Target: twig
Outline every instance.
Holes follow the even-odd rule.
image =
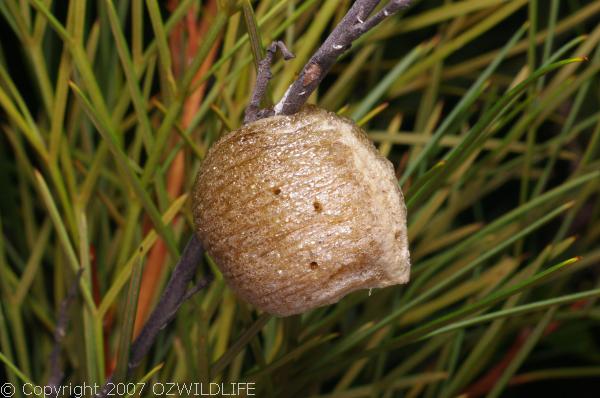
[[[194,276],[198,265],[202,258],[204,252],[201,244],[194,234],[187,244],[182,255],[174,270],[162,296],[139,335],[132,345],[131,350],[130,361],[128,367],[130,372],[136,368],[148,352],[153,344],[158,334],[173,318],[176,312],[185,300],[192,296],[187,291],[187,286]],[[200,290],[198,286],[205,287],[209,284],[212,279],[212,275],[206,277],[199,285],[192,289],[194,293]]]
[[[348,12],[304,67],[298,78],[288,89],[281,100],[274,108],[275,114],[292,114],[298,112],[302,106],[324,78],[338,58],[351,47],[352,42],[357,39],[389,16],[410,5],[411,0],[391,0],[378,12],[370,18],[368,18],[381,0],[356,0]]]
[[[265,117],[271,116],[274,112],[272,109],[266,109],[260,110],[260,105],[261,101],[264,96],[267,89],[268,83],[272,76],[270,68],[277,49],[280,50],[285,60],[289,60],[295,56],[290,52],[282,41],[275,41],[267,48],[265,57],[259,62],[255,87],[250,102],[245,111],[244,124],[246,124]]]
[[[53,393],[49,396],[53,398],[56,397],[56,387],[60,385],[64,375],[63,369],[60,365],[60,358],[61,346],[64,339],[69,321],[69,308],[77,296],[80,279],[83,273],[83,269],[80,269],[77,274],[75,280],[71,286],[66,296],[60,304],[54,335],[54,343],[49,362],[51,371],[47,384]]]
[[[158,303],[131,347],[128,369],[129,374],[138,366],[149,351],[161,330],[165,328],[174,317],[178,309],[184,302],[210,283],[213,279],[213,275],[208,275],[192,288],[187,287],[192,280],[201,261],[204,253],[202,245],[194,235],[188,242]],[[102,389],[95,398],[106,398],[108,390],[107,385],[113,380],[109,377]]]

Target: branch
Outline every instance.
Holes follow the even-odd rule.
[[[194,294],[209,285],[214,276],[208,275],[193,287],[188,289],[188,285],[193,279],[198,266],[201,262],[204,252],[202,245],[195,234],[188,242],[158,303],[131,347],[128,369],[129,374],[138,366],[149,351],[161,330],[165,328],[174,317],[180,306]],[[104,386],[95,398],[105,398],[109,391],[108,385],[113,378],[109,377]]]
[[[129,372],[136,368],[149,351],[159,333],[175,316],[176,312],[186,299],[190,298],[191,296],[187,289],[189,282],[193,279],[198,265],[201,261],[204,253],[202,246],[194,234],[187,244],[174,270],[162,296],[139,335],[135,340],[131,348],[130,361],[128,365]],[[194,293],[207,286],[212,280],[212,275],[204,278],[192,291]]]
[[[261,101],[264,96],[267,89],[268,83],[272,77],[270,68],[277,49],[280,49],[285,61],[294,58],[294,54],[290,52],[282,41],[275,41],[267,48],[265,57],[258,64],[256,83],[251,100],[245,112],[244,123],[246,124],[265,117],[271,116],[274,112],[273,110],[269,109],[260,110],[260,105]]]
[[[66,296],[60,305],[54,333],[54,343],[49,362],[50,364],[50,374],[47,385],[54,392],[48,396],[53,398],[57,396],[55,387],[59,386],[63,378],[64,374],[62,367],[60,365],[60,355],[62,342],[64,339],[69,320],[69,308],[77,296],[80,279],[83,273],[83,267],[78,272],[75,279]]]
[[[276,114],[292,114],[298,111],[317,87],[340,56],[349,49],[354,41],[377,25],[386,18],[409,6],[412,0],[391,0],[378,12],[370,18],[369,16],[380,2],[380,0],[356,0],[345,16],[307,63],[297,79],[288,89],[281,100],[274,108]]]

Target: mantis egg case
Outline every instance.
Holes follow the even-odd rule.
[[[226,135],[211,147],[199,171],[193,193],[193,211],[198,237],[217,264],[230,287],[242,298],[260,309],[278,316],[297,314],[321,306],[334,303],[350,292],[360,289],[378,288],[409,282],[410,264],[406,226],[406,207],[391,163],[379,154],[364,132],[350,120],[313,106],[306,106],[297,114],[268,117],[246,125]]]

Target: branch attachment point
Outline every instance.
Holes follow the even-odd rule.
[[[294,58],[294,54],[290,52],[282,41],[275,41],[267,48],[265,57],[259,62],[256,83],[251,100],[245,112],[244,124],[246,124],[262,118],[270,116],[274,113],[272,109],[260,109],[260,104],[266,92],[269,80],[273,77],[270,70],[275,54],[278,48],[283,56],[284,60],[288,60]]]

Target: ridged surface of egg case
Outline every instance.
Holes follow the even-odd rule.
[[[307,106],[296,114],[262,119],[239,128],[220,139],[209,151],[198,174],[193,193],[193,211],[198,237],[219,267],[230,287],[241,297],[262,310],[278,316],[291,315],[336,302],[345,295],[358,289],[378,288],[408,282],[410,266],[406,226],[406,208],[391,163],[379,154],[364,132],[350,120],[313,106]]]

